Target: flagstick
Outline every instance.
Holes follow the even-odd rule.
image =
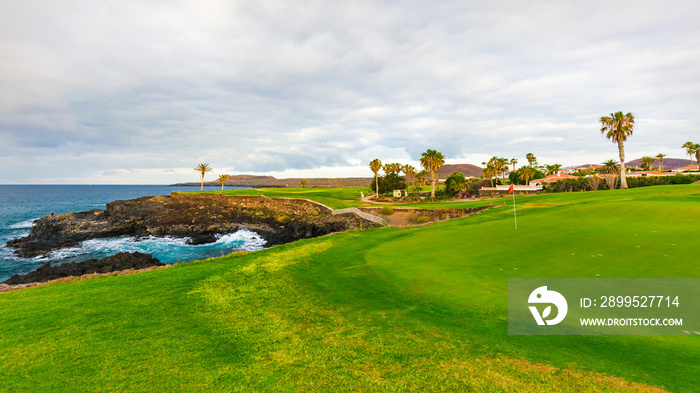
[[[515,193],[513,190],[513,201],[514,213],[515,229],[517,232],[517,217],[516,213],[515,198]]]

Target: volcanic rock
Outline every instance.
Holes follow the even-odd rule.
[[[52,267],[50,262],[46,262],[36,270],[24,275],[14,275],[3,284],[11,285],[24,284],[36,282],[45,282],[65,277],[76,276],[81,276],[86,274],[101,273],[109,273],[117,271],[132,269],[143,269],[154,266],[160,266],[165,265],[157,259],[148,254],[143,254],[138,252],[130,253],[123,252],[115,255],[106,257],[101,259],[90,259],[80,262],[66,263]]]

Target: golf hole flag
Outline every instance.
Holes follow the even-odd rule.
[[[516,212],[515,201],[514,186],[515,185],[511,184],[508,190],[509,194],[512,194],[513,196],[513,206],[514,214],[515,230],[517,230],[517,217]]]

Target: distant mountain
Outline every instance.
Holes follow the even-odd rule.
[[[669,170],[686,166],[690,165],[691,163],[689,159],[668,158],[664,158],[663,163],[664,170]],[[626,167],[641,167],[642,163],[641,158],[639,158],[625,163]],[[653,169],[659,169],[659,162],[657,161],[653,163]],[[697,162],[693,161],[693,165],[697,165]]]
[[[228,180],[224,186],[234,186],[258,188],[281,187],[300,187],[299,182],[302,178],[294,178],[278,179],[272,176],[238,175],[230,175]],[[306,187],[367,187],[371,184],[372,178],[368,177],[366,178],[309,178]],[[200,186],[201,182],[187,182],[183,183],[173,184],[173,186]],[[205,181],[204,184],[208,186],[221,186],[217,179],[212,181]]]
[[[461,172],[467,177],[479,177],[483,175],[482,168],[471,164],[445,164],[439,171],[439,178],[444,179],[450,176],[454,172]]]

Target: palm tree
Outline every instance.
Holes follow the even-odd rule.
[[[429,173],[429,172],[425,170],[422,170],[416,174],[416,178],[419,182],[421,187],[425,186],[425,182]]]
[[[520,174],[520,178],[521,178],[525,181],[525,185],[529,185],[529,181],[535,174],[535,169],[531,167],[523,167],[519,170]]]
[[[222,175],[221,174],[217,180],[221,183],[222,188],[222,192],[223,191],[225,183],[228,181],[229,177],[229,175],[225,174]]]
[[[552,170],[554,174],[558,174],[562,166],[561,164],[555,164],[551,165],[551,170]]]
[[[483,173],[485,179],[490,181],[492,187],[494,186],[493,182],[493,178],[496,174],[496,172],[495,168],[491,165],[486,163],[481,163],[487,166],[486,167],[482,169]]]
[[[606,116],[601,117],[600,121],[602,125],[601,132],[603,134],[614,143],[618,144],[620,160],[620,176],[621,188],[624,189],[628,188],[625,176],[625,162],[624,141],[633,134],[635,116],[630,113],[624,114],[620,111],[619,111]]]
[[[602,174],[615,174],[619,173],[619,168],[617,164],[617,162],[612,159],[602,162],[603,166],[597,171]]]
[[[302,187],[302,188],[306,188],[305,187],[308,181],[308,179],[301,179],[300,178],[299,183]]]
[[[655,156],[656,160],[658,160],[660,165],[659,164],[659,169],[662,170],[663,170],[663,159],[668,155],[661,153],[660,153]]]
[[[528,160],[530,168],[531,167],[533,167],[537,162],[537,160],[533,153],[527,153],[526,156],[527,161]]]
[[[376,197],[378,200],[378,173],[379,171],[382,167],[381,160],[377,159],[374,159],[369,163],[370,169],[374,172],[375,176],[375,185]]]
[[[431,191],[431,198],[435,198],[435,190],[438,178],[438,173],[439,169],[443,166],[445,162],[445,158],[443,154],[433,149],[429,149],[422,154],[420,161],[421,165],[428,171],[431,173],[431,182],[432,186]]]
[[[682,146],[682,148],[685,148],[687,153],[690,157],[690,166],[694,165],[693,164],[693,160],[692,155],[693,157],[693,151],[692,147],[694,144],[693,142],[687,141],[689,142],[685,142]]]
[[[416,168],[410,165],[406,165],[402,167],[402,171],[403,171],[406,177],[410,177],[411,178],[412,186],[412,193],[415,193],[415,186]]]
[[[643,164],[642,166],[648,170],[652,169],[651,166],[656,160],[654,157],[648,156],[643,156],[641,159],[641,160]]]
[[[687,154],[690,156],[691,160],[690,166],[694,165],[693,164],[692,158],[694,154],[695,155],[697,163],[698,163],[698,168],[700,171],[700,144],[698,144],[691,142],[687,142],[681,147],[686,148]]]
[[[518,162],[519,161],[515,158],[512,158],[510,161],[510,163],[512,167],[512,171],[515,171],[516,169],[516,165]]]
[[[211,172],[214,170],[206,163],[199,163],[193,170],[201,174],[201,191],[203,191],[203,185],[204,177],[207,172]]]
[[[403,165],[399,163],[391,163],[387,164],[384,164],[382,168],[385,173],[388,174],[394,173],[398,174],[402,171]]]

